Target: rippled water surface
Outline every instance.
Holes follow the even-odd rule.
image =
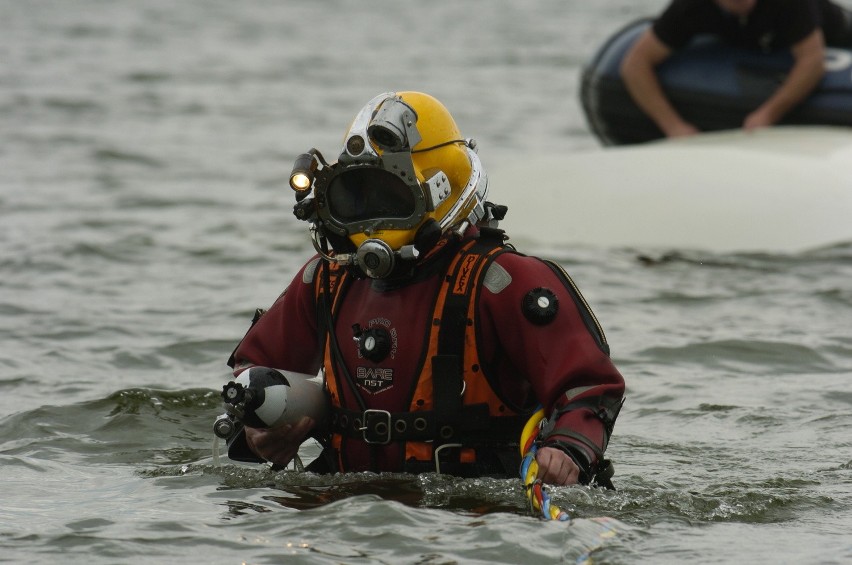
[[[595,150],[576,98],[580,67],[609,33],[627,21],[659,10],[664,1],[536,2],[487,1],[414,3],[321,1],[0,1],[0,459],[3,494],[0,510],[0,560],[35,563],[548,563],[577,561],[593,545],[595,563],[850,563],[852,554],[852,241],[794,254],[750,253],[719,255],[672,247],[665,249],[528,248],[561,261],[578,282],[604,325],[616,361],[628,381],[628,398],[609,451],[616,464],[618,492],[602,492],[581,487],[554,489],[555,501],[579,519],[572,524],[542,522],[528,514],[518,480],[463,480],[437,475],[348,475],[328,478],[213,460],[211,425],[221,406],[217,393],[228,374],[224,363],[256,307],[269,305],[312,251],[304,229],[291,215],[292,197],[284,187],[293,157],[313,145],[332,152],[355,111],[376,93],[394,89],[428,90],[447,104],[467,135],[477,136],[484,164],[545,151]],[[613,517],[617,535],[601,539],[594,517]],[[318,449],[308,443],[301,454],[307,461]]]

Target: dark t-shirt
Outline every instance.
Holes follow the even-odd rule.
[[[681,49],[695,36],[702,34],[714,34],[739,47],[769,51],[788,48],[805,38],[818,27],[822,27],[828,45],[848,45],[848,24],[843,9],[826,0],[758,0],[753,11],[744,18],[726,13],[712,0],[674,0],[653,23],[654,34],[671,49]]]

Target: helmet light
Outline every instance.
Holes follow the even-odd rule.
[[[289,183],[292,189],[298,193],[304,193],[310,190],[313,183],[314,177],[317,167],[317,162],[312,153],[303,153],[297,157],[289,178]]]

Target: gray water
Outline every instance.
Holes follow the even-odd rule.
[[[452,110],[465,135],[477,137],[483,162],[521,161],[535,152],[598,150],[576,100],[580,68],[609,34],[631,19],[656,12],[665,2],[655,0],[360,2],[308,0],[187,1],[0,0],[0,541],[0,561],[19,563],[574,563],[598,537],[586,519],[605,515],[619,521],[618,533],[593,554],[595,563],[852,563],[852,241],[789,255],[757,252],[721,255],[686,249],[541,248],[571,271],[604,325],[616,361],[628,381],[628,398],[609,451],[617,467],[616,493],[578,487],[553,489],[554,500],[578,519],[573,525],[542,522],[528,513],[518,480],[463,480],[437,475],[320,477],[213,460],[211,423],[221,409],[217,392],[229,374],[224,362],[246,328],[254,307],[269,305],[312,251],[303,225],[293,218],[286,180],[294,156],[312,146],[333,154],[350,119],[370,97],[385,90],[412,89],[433,93]],[[492,186],[493,200],[516,187]],[[306,443],[302,455],[308,461],[317,447]]]

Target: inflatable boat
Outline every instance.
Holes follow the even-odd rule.
[[[787,51],[768,54],[732,47],[711,36],[697,37],[687,48],[677,52],[657,68],[663,89],[677,110],[688,120],[705,132],[739,128],[746,116],[774,92],[792,65],[792,56]],[[619,67],[627,51],[651,23],[651,19],[642,19],[625,26],[606,42],[583,69],[580,97],[589,126],[604,145],[617,145],[639,143],[664,137],[662,132],[634,103],[621,79]],[[802,125],[852,126],[852,50],[827,48],[827,73],[814,93],[784,118],[781,124]]]
[[[751,252],[793,253],[852,241],[852,134],[846,127],[814,126],[782,126],[746,132],[741,129],[633,145],[529,156],[516,160],[499,160],[489,165],[490,199],[509,208],[506,218],[500,225],[521,248],[544,254],[580,247],[626,248],[643,251],[699,250],[720,253]]]

